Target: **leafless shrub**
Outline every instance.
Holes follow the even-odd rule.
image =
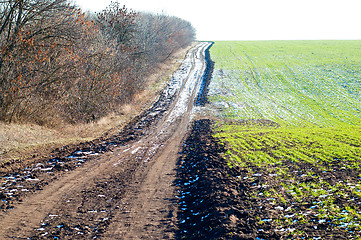
[[[190,23],[175,17],[142,13],[137,13],[124,7],[120,7],[118,3],[113,3],[101,13],[89,17],[64,0],[1,0],[0,8],[0,121],[30,121],[42,124],[48,124],[55,119],[71,123],[92,121],[116,110],[121,105],[130,101],[137,92],[143,90],[145,76],[151,73],[154,66],[168,58],[174,51],[187,45],[194,40],[195,33]]]

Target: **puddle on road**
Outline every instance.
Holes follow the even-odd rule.
[[[200,77],[200,71],[196,69],[202,66],[200,62],[195,63],[195,72],[191,73],[192,66],[191,53],[183,63],[179,71],[174,74],[167,88],[163,91],[158,100],[151,108],[138,117],[135,118],[118,136],[114,136],[115,139],[102,142],[96,145],[91,145],[82,149],[78,149],[70,154],[60,157],[52,158],[48,160],[25,168],[19,172],[3,176],[0,176],[0,209],[12,209],[14,204],[20,201],[29,192],[33,192],[40,190],[52,180],[58,171],[66,172],[78,168],[91,159],[120,145],[124,146],[128,143],[136,140],[145,135],[147,130],[151,125],[156,123],[165,113],[179,91],[183,89],[175,108],[168,118],[168,122],[174,121],[185,112],[191,94],[196,86],[194,79]],[[51,236],[58,240],[60,236],[55,234],[50,230],[55,228],[59,231],[73,231],[80,235],[84,235],[90,231],[95,232],[98,230],[79,226],[68,226],[62,223],[55,223],[59,215],[49,215],[43,222],[42,226],[37,228],[36,236],[47,237]],[[106,214],[106,216],[98,216],[104,222],[109,222],[109,213],[104,210],[91,209],[85,212],[93,215]],[[192,209],[191,214],[202,222],[209,218],[209,213],[204,214],[200,211],[193,211]],[[154,143],[153,147],[147,150],[146,154],[153,156],[162,145],[161,143]],[[201,176],[196,176],[187,182],[187,186],[194,186],[199,180]],[[131,151],[135,156],[143,147],[139,147],[135,149],[127,148],[123,152]],[[196,199],[190,204],[203,205],[206,199]],[[107,196],[103,194],[95,194],[94,198],[107,200]],[[194,74],[185,85],[183,82],[189,74]],[[192,191],[184,191],[185,196],[189,196]],[[72,200],[68,200],[66,204],[71,204]],[[194,167],[199,166],[195,162]],[[182,207],[187,208],[187,204]],[[185,220],[190,220],[187,216]],[[117,164],[121,164],[120,160]],[[143,160],[148,162],[148,159]]]
[[[77,150],[71,154],[60,159],[56,158],[53,158],[45,162],[35,164],[32,166],[27,167],[20,171],[16,173],[3,176],[0,177],[1,181],[0,190],[0,209],[12,209],[12,203],[18,201],[25,195],[29,192],[31,192],[42,189],[42,187],[45,183],[46,175],[53,176],[55,172],[60,171],[68,171],[81,166],[88,160],[92,157],[97,155],[103,153],[103,151],[90,151],[87,150],[83,151]],[[117,146],[114,143],[113,146]],[[103,148],[98,148],[100,150]]]

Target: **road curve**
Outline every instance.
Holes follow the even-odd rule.
[[[174,75],[169,85],[163,92],[157,105],[140,118],[140,122],[152,122],[148,124],[136,124],[131,127],[135,129],[146,127],[141,136],[135,141],[126,142],[103,154],[98,155],[71,171],[59,172],[53,172],[49,170],[52,180],[48,182],[40,189],[30,194],[19,203],[15,204],[13,209],[0,213],[0,239],[92,239],[96,238],[105,239],[172,239],[176,228],[177,214],[177,206],[174,200],[176,194],[174,186],[176,162],[182,141],[186,133],[191,118],[195,98],[200,87],[202,76],[206,68],[205,51],[211,44],[207,42],[202,42],[190,50],[180,68]],[[75,159],[83,156],[70,156]],[[36,180],[28,178],[23,181]],[[86,152],[78,151],[84,155]]]

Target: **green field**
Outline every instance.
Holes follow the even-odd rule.
[[[211,49],[211,58],[216,63],[209,91],[209,98],[219,120],[215,127],[215,136],[227,146],[226,156],[230,167],[237,165],[245,170],[240,176],[240,180],[256,185],[248,193],[264,210],[258,221],[261,232],[272,226],[270,230],[292,238],[297,237],[307,239],[339,238],[360,239],[361,233],[361,83],[361,41],[244,41],[240,42],[216,42]]]
[[[225,107],[222,115],[229,118],[246,119],[258,119],[262,118],[276,121],[285,125],[308,126],[338,126],[346,124],[358,125],[361,118],[361,70],[360,66],[361,60],[361,41],[263,41],[259,42],[218,42],[211,48],[211,58],[216,63],[211,86],[212,91],[211,100],[222,103]]]

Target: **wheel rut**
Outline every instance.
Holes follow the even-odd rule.
[[[0,239],[95,239],[174,239],[177,226],[177,205],[175,199],[175,192],[176,164],[182,141],[187,131],[192,114],[193,106],[206,68],[205,51],[211,44],[204,42],[191,49],[185,59],[156,103],[112,140],[107,140],[96,145],[101,150],[93,151],[91,147],[80,149],[65,157],[52,159],[47,162],[12,175],[2,176],[2,185],[0,195],[4,208],[0,215]],[[23,195],[25,186],[29,193]]]

